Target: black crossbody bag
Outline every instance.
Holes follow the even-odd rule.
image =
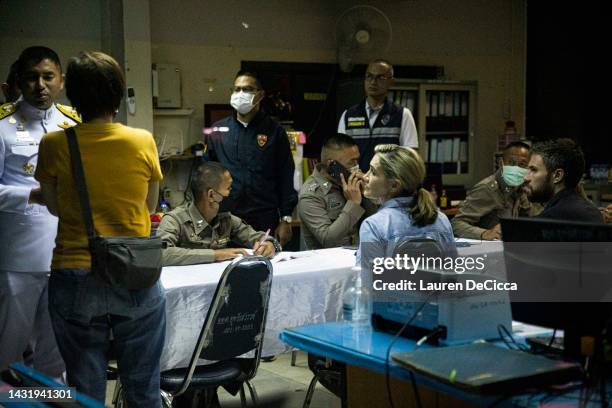
[[[104,283],[112,287],[125,288],[131,290],[145,289],[152,286],[158,281],[162,266],[162,241],[160,237],[106,237],[98,235],[94,227],[92,215],[76,133],[73,128],[69,128],[65,130],[68,139],[73,177],[79,194],[83,218],[86,226],[91,257],[91,270],[93,275]]]

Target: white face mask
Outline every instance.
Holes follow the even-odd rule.
[[[254,103],[253,102],[256,94],[248,93],[241,91],[232,93],[230,103],[233,108],[237,110],[240,114],[245,115],[252,111],[254,107]]]

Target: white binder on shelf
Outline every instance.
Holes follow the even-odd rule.
[[[438,154],[438,139],[430,139],[429,162],[435,163],[437,162]]]
[[[460,149],[460,138],[456,137],[452,139],[452,159],[451,161],[455,162],[459,161]]]

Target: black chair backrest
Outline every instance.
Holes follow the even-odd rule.
[[[209,360],[224,360],[239,356],[255,349],[257,359],[261,352],[272,283],[272,265],[268,259],[262,256],[247,256],[235,260],[225,268],[218,285],[207,313],[190,365],[195,368],[198,358],[203,358]]]
[[[269,260],[262,256],[248,256],[235,259],[225,269],[219,281],[189,364],[185,377],[175,396],[183,394],[188,388],[197,365],[199,358],[217,361],[231,359],[242,355],[255,349],[255,356],[246,374],[248,379],[252,378],[256,373],[262,348],[267,313],[272,281],[272,266]]]
[[[258,355],[262,345],[269,299],[272,281],[272,265],[267,258],[260,256],[247,256],[233,261],[225,270],[218,284],[199,338],[197,348],[199,357],[209,360],[225,360],[244,354],[255,349]]]
[[[405,254],[409,256],[416,257],[423,255],[426,257],[443,257],[445,253],[443,246],[437,241],[431,238],[424,237],[422,238],[410,238],[399,242],[395,247],[393,254],[396,255],[403,255]]]

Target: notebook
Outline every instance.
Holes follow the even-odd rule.
[[[560,384],[579,379],[581,375],[581,367],[576,363],[554,360],[538,355],[516,350],[511,350],[488,343],[473,343],[465,345],[422,349],[411,352],[396,353],[392,354],[392,359],[402,366],[422,375],[431,377],[441,382],[452,385],[466,391],[482,394],[514,393],[529,388],[541,388],[555,384]]]

